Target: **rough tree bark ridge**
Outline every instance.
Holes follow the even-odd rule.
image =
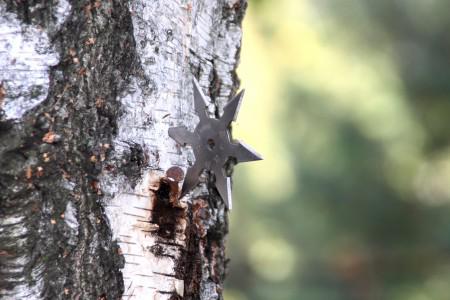
[[[191,78],[195,76],[210,99],[209,114],[218,116],[227,100],[234,94],[239,84],[235,72],[239,55],[242,19],[247,4],[245,0],[193,1],[181,0],[129,1],[111,0],[99,1],[25,1],[5,0],[0,6],[0,299],[220,299],[226,264],[223,242],[228,228],[225,206],[214,187],[210,174],[205,173],[201,185],[180,201],[177,194],[184,173],[195,158],[189,149],[179,148],[167,135],[168,127],[184,125],[192,129],[198,121],[193,110]]]

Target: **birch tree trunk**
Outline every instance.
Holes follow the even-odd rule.
[[[227,216],[224,204],[213,185],[211,175],[205,172],[198,187],[180,201],[177,196],[186,169],[195,159],[190,148],[180,148],[168,136],[168,127],[184,125],[193,130],[198,120],[194,112],[192,90],[192,76],[196,77],[210,101],[210,116],[219,116],[224,105],[235,92],[239,84],[235,71],[238,61],[241,36],[241,22],[246,6],[246,0],[132,0],[26,1],[4,0],[0,5],[0,299],[220,299],[226,267],[224,240],[227,233]]]

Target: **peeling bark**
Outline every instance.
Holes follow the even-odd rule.
[[[191,80],[195,75],[210,100],[209,113],[218,116],[226,102],[235,92],[239,84],[235,71],[238,62],[241,36],[241,22],[246,6],[245,0],[195,1],[177,0],[133,1],[25,1],[5,0],[0,6],[0,299],[220,299],[226,266],[224,244],[228,226],[225,205],[212,184],[210,174],[204,172],[200,185],[183,199],[177,198],[185,170],[195,161],[191,150],[178,147],[168,136],[168,127],[183,125],[193,130],[198,120],[194,113]]]

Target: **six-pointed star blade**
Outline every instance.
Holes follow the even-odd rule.
[[[194,77],[193,81],[194,91],[194,100],[195,110],[200,120],[194,132],[189,132],[185,126],[176,127],[169,128],[169,136],[181,145],[191,145],[196,159],[194,165],[187,170],[181,193],[181,197],[198,184],[199,178],[203,170],[206,169],[213,172],[215,176],[215,184],[219,193],[227,205],[228,209],[232,209],[231,182],[230,177],[226,176],[224,167],[230,158],[235,159],[236,163],[257,160],[262,160],[261,156],[244,143],[239,141],[231,140],[230,127],[231,122],[236,120],[240,104],[243,97],[243,90],[225,105],[221,119],[209,118],[207,114],[205,98],[198,83]]]

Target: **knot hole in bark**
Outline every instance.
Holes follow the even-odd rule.
[[[178,206],[178,197],[179,193],[178,182],[173,180],[172,178],[164,177],[159,180],[159,188],[154,191],[155,198],[154,199],[152,213],[152,221],[159,226],[157,232],[158,236],[165,239],[174,240],[177,232],[182,233],[181,226],[182,220],[186,217],[185,210]]]

